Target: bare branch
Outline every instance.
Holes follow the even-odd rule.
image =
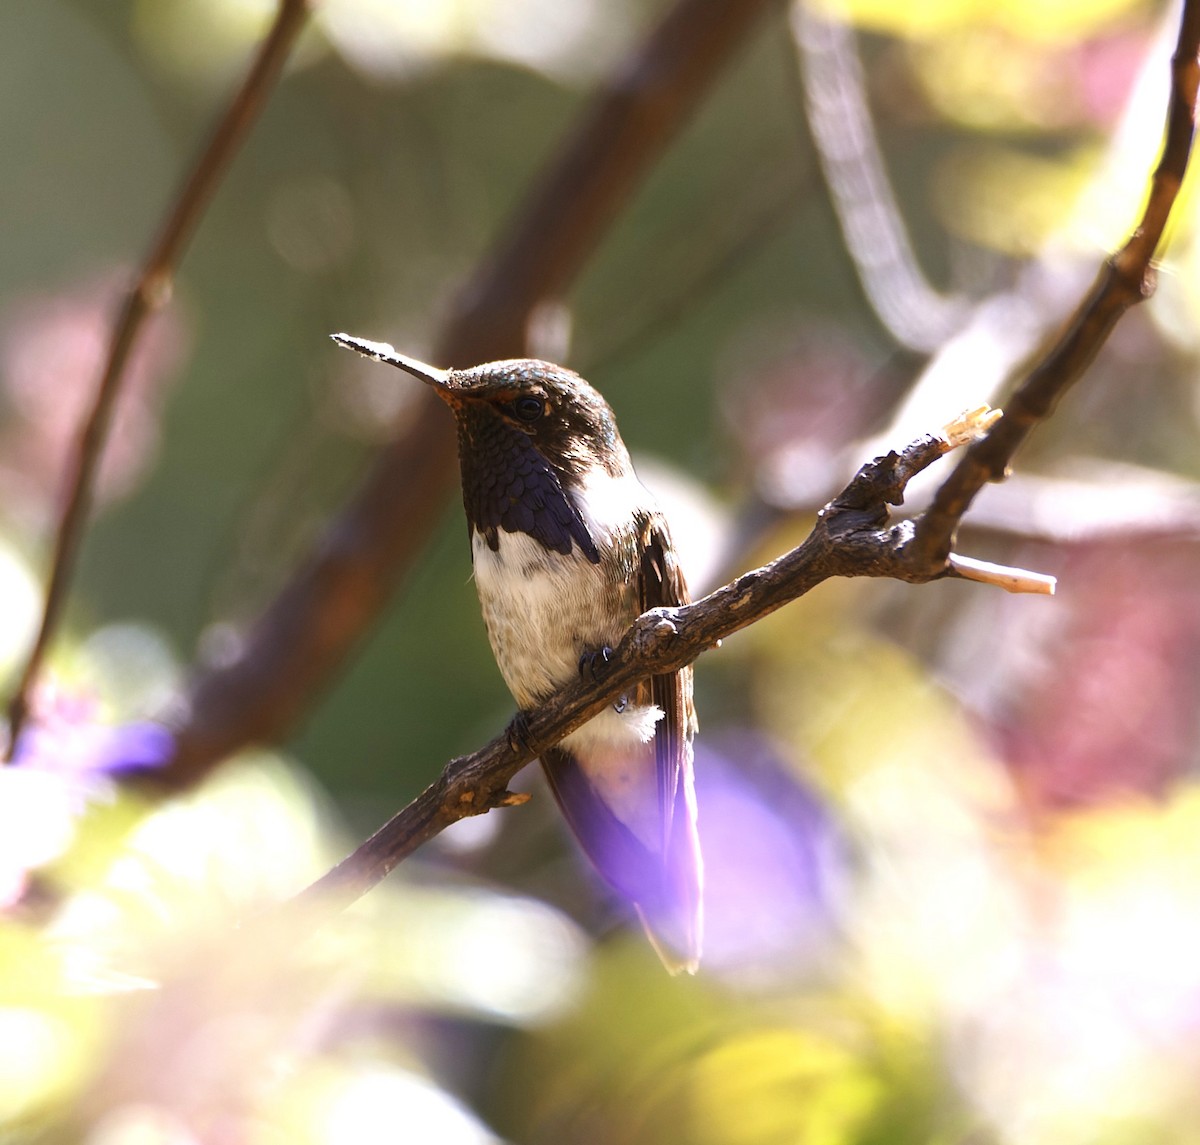
[[[595,97],[491,253],[461,293],[432,355],[441,365],[469,365],[524,353],[528,320],[536,305],[565,291],[670,140],[674,137],[768,4],[768,0],[680,0]],[[161,778],[172,787],[190,783],[225,756],[250,742],[275,742],[290,732],[389,599],[393,586],[423,548],[446,502],[456,471],[452,422],[436,396],[422,394],[408,428],[385,448],[361,488],[333,522],[321,542],[253,627],[238,660],[202,674],[191,691],[189,712],[177,732],[176,756]]]
[[[919,563],[948,558],[957,526],[983,485],[1004,479],[1011,459],[1035,425],[1050,415],[1062,395],[1082,374],[1125,311],[1151,295],[1155,286],[1151,260],[1159,245],[1185,173],[1194,136],[1197,89],[1200,82],[1200,0],[1185,0],[1176,50],[1172,60],[1172,86],[1167,112],[1165,141],[1141,221],[1123,247],[1104,264],[1094,284],[1052,347],[1028,374],[1007,403],[1003,420],[983,439],[969,449],[947,481],[938,490],[928,511],[921,517],[913,552]]]
[[[97,386],[68,463],[65,493],[57,523],[43,610],[39,627],[8,709],[9,730],[8,755],[12,754],[28,714],[30,695],[65,605],[87,518],[96,473],[129,360],[148,317],[170,301],[175,268],[217,188],[267,100],[307,16],[310,0],[280,0],[278,12],[242,83],[229,102],[170,205],[161,228],[114,322],[108,353]]]

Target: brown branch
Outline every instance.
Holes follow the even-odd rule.
[[[422,393],[416,415],[401,435],[386,447],[358,493],[333,522],[323,540],[253,627],[238,660],[200,675],[191,691],[188,714],[176,729],[176,754],[160,780],[174,787],[192,782],[226,755],[250,743],[278,741],[292,730],[388,600],[393,586],[423,548],[445,504],[456,471],[452,422],[436,398]],[[462,292],[435,346],[434,359],[441,365],[469,365],[524,353],[527,322],[537,304],[566,290],[671,138],[678,132],[770,0],[677,0],[660,24],[595,97],[492,252]]]
[[[45,599],[39,627],[18,683],[8,707],[10,757],[28,715],[31,692],[64,609],[91,502],[95,477],[129,360],[148,316],[170,301],[174,269],[234,157],[265,104],[308,13],[309,0],[281,0],[275,21],[259,49],[240,88],[235,92],[170,205],[161,228],[116,316],[105,363],[67,466],[66,488],[57,523]]]
[[[1155,278],[1151,261],[1161,241],[1187,167],[1194,135],[1197,89],[1200,82],[1200,0],[1185,0],[1176,50],[1172,60],[1172,83],[1166,118],[1165,142],[1141,221],[1123,247],[1105,263],[1090,290],[1045,356],[1035,365],[1004,407],[1005,416],[990,433],[968,450],[947,481],[938,490],[928,511],[922,515],[912,554],[920,566],[949,557],[958,524],[984,484],[1003,480],[1014,454],[1034,427],[1051,414],[1060,398],[1089,365],[1123,313],[1153,293]]]
[[[903,450],[875,459],[860,470],[844,491],[823,509],[809,537],[796,548],[767,565],[746,573],[687,607],[653,609],[637,619],[616,650],[600,681],[573,684],[536,710],[519,714],[506,731],[476,752],[450,761],[436,780],[356,850],[298,897],[299,906],[331,898],[336,906],[346,905],[370,890],[410,854],[455,821],[524,800],[506,788],[518,770],[650,675],[678,670],[732,634],[751,625],[833,576],[893,577],[918,584],[950,575],[941,562],[919,569],[906,551],[912,537],[912,522],[889,525],[889,505],[900,504],[908,481],[964,439],[950,433],[923,437]]]

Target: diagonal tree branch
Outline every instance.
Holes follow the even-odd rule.
[[[1151,261],[1160,244],[1188,165],[1194,136],[1198,85],[1200,81],[1200,2],[1185,0],[1176,49],[1172,59],[1172,78],[1162,154],[1152,177],[1149,195],[1141,220],[1123,247],[1104,263],[1093,285],[1053,345],[1020,384],[1005,406],[1005,415],[988,436],[970,447],[922,517],[912,553],[919,564],[949,557],[958,524],[984,484],[1003,480],[1014,454],[1034,427],[1052,413],[1060,397],[1080,378],[1123,313],[1154,293],[1155,274]]]
[[[506,789],[517,771],[648,676],[678,670],[735,633],[784,606],[832,576],[894,577],[917,584],[954,575],[942,562],[919,569],[906,553],[912,534],[912,522],[889,525],[889,505],[901,504],[907,482],[952,448],[981,432],[991,420],[989,411],[979,409],[939,435],[927,435],[900,452],[892,452],[865,465],[841,494],[826,506],[809,536],[797,547],[766,566],[750,571],[688,606],[654,609],[639,617],[618,646],[598,682],[577,682],[534,711],[519,713],[506,731],[474,753],[452,760],[434,782],[355,851],[298,897],[298,905],[329,898],[340,907],[365,894],[422,844],[458,820],[527,799]],[[1007,570],[1016,579],[1029,576],[1020,570]]]
[[[9,735],[7,752],[11,756],[28,715],[30,695],[64,609],[89,510],[95,477],[129,360],[149,316],[169,302],[175,268],[217,188],[267,100],[307,16],[310,0],[280,0],[277,14],[242,83],[223,112],[168,209],[163,224],[118,312],[101,375],[68,463],[66,489],[57,524],[41,621],[18,683],[8,705]]]
[[[331,524],[321,542],[251,629],[238,659],[200,674],[191,689],[188,711],[176,728],[176,754],[157,779],[172,787],[190,783],[230,753],[250,743],[278,741],[312,708],[314,700],[388,601],[394,585],[422,549],[447,500],[456,470],[452,421],[436,397],[423,393],[409,426],[385,448],[357,494]],[[445,365],[468,365],[524,353],[528,320],[537,304],[565,292],[649,170],[705,94],[771,0],[676,0],[659,24],[595,97],[490,254],[459,296],[435,347],[434,359]]]

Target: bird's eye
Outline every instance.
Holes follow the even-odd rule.
[[[537,421],[545,412],[546,406],[544,399],[530,395],[519,397],[512,403],[512,411],[518,419],[527,422]]]

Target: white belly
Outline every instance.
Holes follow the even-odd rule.
[[[592,564],[575,551],[568,557],[549,551],[527,534],[500,532],[495,552],[479,533],[472,536],[474,575],[488,634],[498,665],[517,702],[524,708],[544,699],[577,677],[579,658],[583,651],[617,643],[633,613],[631,602],[627,618],[614,615],[617,604],[602,575],[601,566]]]
[[[517,703],[524,708],[534,706],[579,677],[579,659],[584,652],[616,645],[638,612],[633,584],[616,586],[606,581],[602,565],[593,565],[574,551],[569,557],[547,550],[527,534],[499,532],[497,550],[493,551],[481,535],[472,534],[472,552],[476,583],[488,634],[498,665]],[[621,712],[611,706],[562,741],[562,747],[572,751],[595,780],[602,772],[613,789],[611,802],[643,804],[648,744],[663,713],[657,707],[626,704]]]

